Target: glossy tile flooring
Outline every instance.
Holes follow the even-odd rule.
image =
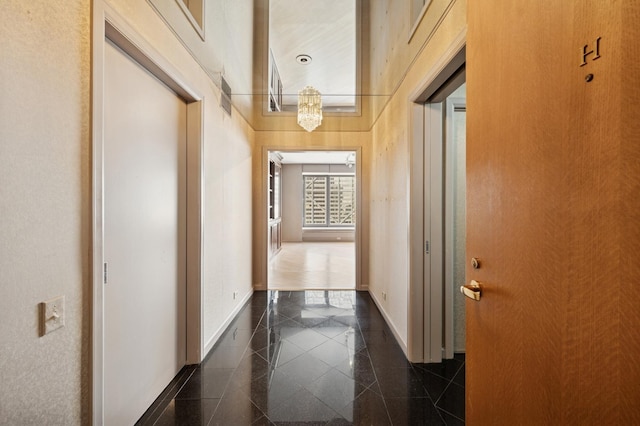
[[[220,425],[227,426],[260,425],[464,425],[464,354],[440,364],[412,364],[408,362],[368,293],[351,291],[272,291],[256,293],[228,328],[211,352],[200,365],[185,367],[137,423],[147,425]]]

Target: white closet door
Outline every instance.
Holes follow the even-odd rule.
[[[108,281],[105,287],[105,336],[104,353],[105,383],[104,387],[105,421],[107,425],[129,425],[135,423],[185,363],[186,341],[185,303],[186,211],[186,104],[179,97],[120,50],[106,41],[105,54],[104,212],[104,253],[108,268]]]

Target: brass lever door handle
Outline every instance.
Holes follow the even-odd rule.
[[[481,297],[481,289],[480,285],[476,280],[472,280],[470,284],[461,286],[460,289],[461,293],[472,300],[479,301]]]

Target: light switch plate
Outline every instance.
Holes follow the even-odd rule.
[[[65,311],[64,300],[64,296],[59,296],[59,297],[40,303],[40,327],[41,337],[64,326],[64,315]]]

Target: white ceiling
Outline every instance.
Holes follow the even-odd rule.
[[[297,105],[297,92],[310,84],[323,94],[323,107],[351,107],[355,106],[356,83],[356,0],[269,0],[269,14],[270,24],[269,41],[284,88],[283,105]],[[296,57],[302,54],[310,55],[312,59],[311,63],[304,65],[297,62]]]
[[[346,164],[347,160],[347,157],[351,155],[351,158],[355,159],[355,151],[300,151],[298,152],[279,152],[282,158],[281,162],[284,164]]]

